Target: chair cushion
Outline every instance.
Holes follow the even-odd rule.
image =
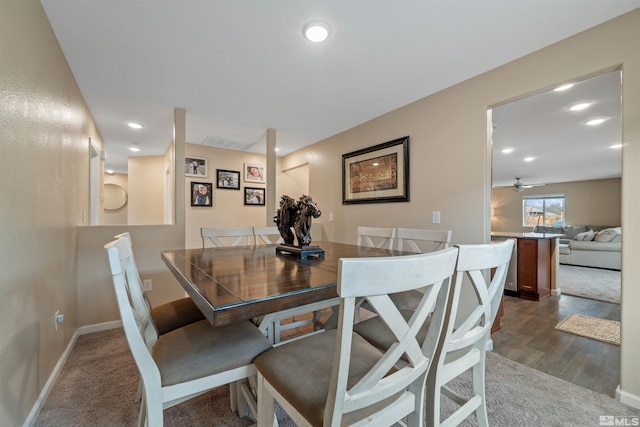
[[[205,316],[201,312],[190,297],[186,297],[163,304],[150,310],[150,314],[155,325],[159,335],[162,335],[173,330],[197,321],[204,320]]]
[[[323,425],[324,411],[330,386],[337,331],[331,330],[285,344],[263,353],[254,360],[254,364],[266,380],[312,425]],[[348,384],[348,388],[353,386],[381,357],[381,352],[357,334],[353,334]],[[343,418],[343,424],[350,424],[354,421],[363,418],[387,405],[399,396],[395,396],[377,405],[347,414]]]
[[[381,319],[376,316],[358,323],[354,325],[354,331],[364,338],[369,342],[379,349],[383,350],[387,349],[396,341],[391,332]],[[431,317],[428,317],[425,323],[421,328],[417,335],[418,342],[422,344],[426,337],[429,328]],[[400,310],[403,317],[408,321],[413,313],[413,310]]]
[[[271,347],[266,338],[251,322],[245,321],[215,328],[206,319],[161,335],[152,350],[152,355],[157,364],[160,371],[163,386],[172,385],[239,367],[251,364],[255,357]]]

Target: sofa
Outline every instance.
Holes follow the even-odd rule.
[[[619,270],[621,269],[621,227],[579,225],[566,225],[557,227],[549,226],[538,226],[534,228],[534,232],[543,233],[556,233],[565,235],[559,241],[559,263],[564,264]]]

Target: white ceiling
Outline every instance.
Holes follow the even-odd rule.
[[[412,0],[400,1],[200,0],[40,0],[104,140],[107,157],[104,167],[125,173],[129,146],[135,142],[141,149],[139,155],[163,154],[172,138],[173,108],[185,108],[187,116],[187,142],[201,144],[204,140],[255,145],[249,151],[265,154],[265,129],[276,129],[279,155],[284,155],[508,62],[639,7],[640,0]],[[301,29],[308,21],[322,19],[332,26],[332,36],[321,45],[305,41]],[[505,111],[503,124],[496,118],[495,145],[502,144],[500,133],[509,135],[511,113]],[[514,161],[505,177],[520,176],[537,181],[538,177]],[[547,138],[516,138],[518,145],[532,139],[538,149]],[[124,124],[133,119],[146,127],[136,132]],[[550,126],[534,126],[530,133]],[[493,170],[498,174],[499,160]]]

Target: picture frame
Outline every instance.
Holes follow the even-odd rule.
[[[409,202],[409,135],[391,141],[348,153],[342,155],[342,186],[343,204],[398,202]]]
[[[216,188],[221,189],[240,190],[240,171],[236,171],[220,169],[216,169]]]
[[[213,197],[213,191],[212,193],[213,184],[209,182],[192,182],[190,187],[191,191],[190,195],[191,203],[191,207],[212,207]]]
[[[252,163],[244,163],[243,172],[245,182],[258,183],[265,183],[265,175],[264,166],[260,164]]]
[[[204,178],[208,177],[208,159],[206,158],[191,156],[185,156],[185,176],[191,177],[195,177]]]
[[[265,197],[266,189],[264,188],[248,187],[244,187],[244,204],[247,205],[261,206],[265,205]]]

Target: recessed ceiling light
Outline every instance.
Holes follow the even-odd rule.
[[[331,30],[330,26],[326,23],[322,21],[313,21],[306,24],[303,29],[303,33],[305,37],[310,41],[315,42],[321,42],[325,40],[330,36]]]
[[[526,162],[530,162],[536,159],[534,158],[536,157],[525,157],[523,160]]]
[[[276,152],[280,151],[279,150],[279,148],[277,147],[273,150]]]
[[[575,104],[570,107],[569,106],[569,110],[574,111],[580,111],[590,107],[590,106],[594,104],[594,102],[592,101],[586,101],[588,102],[583,102],[576,104]]]
[[[506,148],[501,151],[501,152],[505,154],[509,154],[513,152],[515,150],[512,148]]]
[[[110,174],[114,174],[114,170],[110,169],[105,170],[106,173],[112,175]]]
[[[603,123],[609,119],[605,118],[596,118],[598,119],[593,119],[586,122],[587,125],[591,126],[595,126]]]
[[[144,127],[142,124],[135,122],[128,122],[127,125],[132,128],[135,129],[140,129]]]
[[[572,83],[567,83],[569,84],[564,84],[560,86],[559,86],[552,91],[564,91],[569,89],[575,85]]]
[[[608,146],[610,147],[608,148],[617,149],[622,148],[622,144],[613,144]]]
[[[129,150],[133,152],[139,152],[140,150],[140,148],[136,147],[130,147]]]

